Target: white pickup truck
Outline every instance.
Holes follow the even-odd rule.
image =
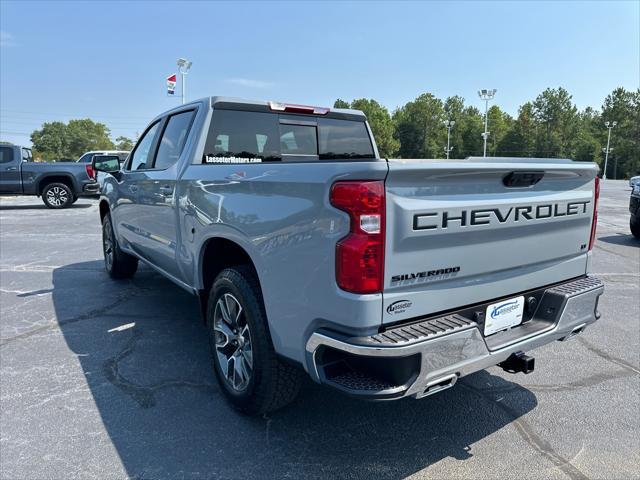
[[[526,354],[536,347],[578,334],[599,317],[597,306],[604,284],[589,274],[596,224],[598,188],[597,165],[558,159],[506,158],[469,158],[465,160],[389,160],[380,158],[364,114],[358,111],[210,97],[165,112],[151,121],[123,167],[114,161],[93,161],[95,170],[112,173],[104,182],[100,206],[106,271],[115,278],[131,277],[141,260],[200,299],[210,338],[213,367],[223,392],[235,408],[255,415],[280,408],[295,397],[302,374],[345,393],[367,399],[420,398],[453,386],[460,377],[496,364],[511,372],[532,372],[535,360]]]

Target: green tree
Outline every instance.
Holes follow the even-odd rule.
[[[468,106],[463,109],[460,121],[459,127],[462,137],[462,144],[458,152],[457,158],[465,158],[471,156],[481,156],[483,153],[483,143],[482,132],[484,132],[484,119],[482,113],[476,107]]]
[[[502,155],[499,146],[506,135],[511,128],[514,121],[510,115],[502,111],[498,105],[492,105],[488,111],[488,129],[490,133],[487,146],[487,156],[497,156]]]
[[[115,144],[115,148],[118,150],[131,151],[133,148],[134,144],[133,140],[129,139],[128,137],[122,136],[118,136],[116,139]]]
[[[31,140],[38,157],[47,160],[69,160],[77,158],[86,151],[95,150],[104,150],[113,149],[114,145],[109,136],[110,132],[106,125],[86,119],[72,120],[67,123],[57,121],[44,123],[41,129],[34,131],[31,135]]]
[[[613,150],[610,154],[606,173],[608,178],[626,178],[640,174],[640,89],[633,91],[628,91],[623,88],[617,88],[604,99],[601,117],[596,127],[599,135],[601,145],[606,147],[607,135],[607,130],[604,124],[605,121],[616,121],[618,125],[611,131],[611,142],[610,146]],[[604,159],[604,154],[600,152],[601,158]]]
[[[572,97],[563,87],[555,89],[548,88],[539,95],[533,103],[533,113],[538,126],[536,140],[536,157],[571,157],[574,152],[574,143],[578,130],[578,114],[576,106],[572,103]]]
[[[509,130],[500,141],[498,148],[500,155],[510,157],[531,157],[535,156],[535,151],[536,131],[537,127],[533,112],[533,103],[527,102],[519,108],[518,116],[513,122]]]
[[[442,147],[446,144],[446,129],[443,123],[445,115],[444,106],[442,101],[429,93],[425,93],[395,111],[393,117],[397,127],[396,132],[396,138],[400,144],[399,154],[403,158],[442,158]]]
[[[351,108],[349,103],[341,99],[337,99],[334,103],[334,108],[348,109]]]
[[[601,117],[599,112],[588,106],[586,109],[578,114],[578,129],[574,144],[574,150],[571,158],[578,161],[592,161],[600,164],[602,158],[601,153],[602,146],[600,142],[600,137],[597,126],[601,124]]]
[[[445,120],[449,120],[455,122],[451,130],[450,146],[452,149],[450,154],[450,158],[461,158],[464,151],[464,143],[463,139],[464,127],[465,124],[463,120],[465,107],[463,98],[459,96],[453,96],[446,99],[443,106]],[[446,156],[446,138],[442,151]]]
[[[395,126],[388,110],[377,102],[374,99],[355,99],[351,104],[351,108],[363,111],[365,114],[369,123],[381,157],[385,158],[394,157],[397,153],[400,145],[398,141],[394,136]]]
[[[58,121],[43,123],[41,130],[35,130],[31,135],[31,141],[33,145],[34,157],[41,158],[44,160],[63,160],[72,158],[68,152],[68,130],[66,124]]]
[[[105,124],[95,122],[89,119],[81,119],[79,120],[70,120],[67,125],[68,133],[68,152],[73,158],[77,158],[87,151],[96,150],[109,150],[114,148],[114,144],[109,137],[110,131]]]

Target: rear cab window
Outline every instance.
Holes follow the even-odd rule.
[[[337,119],[306,115],[298,115],[215,109],[205,147],[202,163],[209,164],[225,164],[279,162],[297,162],[372,159],[376,158],[366,124],[362,121]]]

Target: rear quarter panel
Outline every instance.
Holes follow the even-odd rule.
[[[382,295],[354,295],[342,291],[335,285],[335,243],[347,234],[349,227],[348,215],[332,207],[329,202],[330,187],[336,180],[363,179],[384,179],[387,172],[386,161],[366,162],[269,163],[245,165],[190,165],[183,174],[178,186],[183,245],[180,251],[180,263],[197,288],[202,288],[200,255],[204,244],[212,237],[223,237],[234,241],[246,250],[254,262],[260,282],[274,346],[279,353],[303,363],[304,343],[311,330],[334,322],[344,329],[361,332],[378,329],[381,317]]]

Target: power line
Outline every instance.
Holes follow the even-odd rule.
[[[58,113],[44,112],[26,111],[6,109],[0,109],[0,111],[16,113],[21,114],[46,115],[56,116],[81,117],[111,118],[124,118],[122,119],[132,118],[149,119],[153,117],[131,116],[130,115],[124,116],[115,116],[111,115],[91,114],[90,115],[84,114],[79,114],[75,113],[73,114],[57,112]]]

